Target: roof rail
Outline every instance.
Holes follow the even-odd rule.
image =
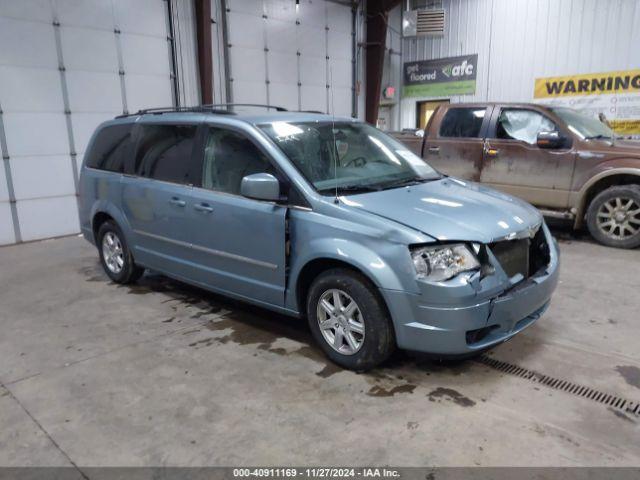
[[[131,116],[149,114],[158,114],[178,112],[194,112],[205,113],[228,114],[232,114],[234,113],[231,107],[239,106],[242,107],[257,107],[269,109],[273,109],[280,112],[286,112],[287,110],[282,107],[270,105],[246,103],[223,103],[219,104],[207,104],[190,107],[162,107],[142,109],[134,113],[120,115],[115,118],[121,118]]]
[[[288,111],[286,108],[278,106],[272,105],[263,104],[245,103],[222,103],[218,104],[207,104],[202,107],[232,107],[236,106],[245,107],[259,107],[269,109],[273,109],[279,112],[284,112]]]

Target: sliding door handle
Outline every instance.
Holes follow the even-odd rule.
[[[428,148],[428,152],[431,154],[439,154],[440,150],[440,147],[434,146],[432,146]]]
[[[205,213],[209,213],[213,212],[213,208],[208,204],[204,203],[200,203],[194,205],[195,210]]]
[[[184,200],[181,200],[177,197],[172,197],[169,201],[170,204],[180,207],[185,207],[186,203]]]

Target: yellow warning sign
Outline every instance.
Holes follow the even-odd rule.
[[[535,80],[534,94],[534,98],[554,98],[568,96],[601,95],[606,94],[629,93],[640,93],[640,70],[630,70],[611,72],[540,78]]]

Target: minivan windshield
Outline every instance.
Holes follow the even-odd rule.
[[[294,122],[277,121],[259,126],[280,148],[283,152],[320,193],[330,195],[337,189],[341,193],[350,192],[380,190],[430,181],[442,177],[431,166],[400,143],[367,124],[343,122]]]
[[[596,118],[588,116],[570,108],[552,108],[552,111],[562,119],[570,130],[585,139],[610,139],[615,138],[614,132],[605,124]]]

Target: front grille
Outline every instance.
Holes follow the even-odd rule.
[[[489,245],[490,249],[498,261],[505,272],[510,278],[517,274],[521,274],[526,279],[548,265],[550,261],[549,247],[546,241],[543,229],[539,228],[533,238],[527,238],[496,242]]]

